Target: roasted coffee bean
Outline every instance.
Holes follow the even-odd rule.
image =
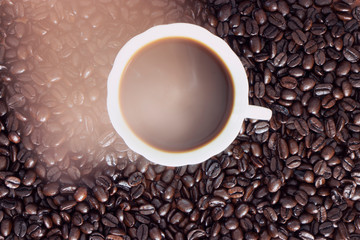
[[[354,7],[352,10],[352,14],[355,19],[359,21],[360,19],[360,7],[358,6]]]
[[[280,83],[282,87],[289,89],[295,89],[297,87],[297,83],[298,84],[296,79],[292,77],[287,77],[289,76],[281,78]]]
[[[139,208],[139,212],[144,215],[150,215],[154,213],[155,211],[155,207],[153,205],[149,204],[144,204],[146,205],[141,205]]]
[[[94,196],[95,196],[97,200],[101,202],[105,202],[107,201],[109,197],[109,193],[104,188],[99,186],[95,186],[93,189]]]
[[[285,140],[286,139],[280,139],[279,142],[278,146],[279,152],[279,157],[282,159],[286,159],[288,157],[289,153],[289,151],[287,143]]]
[[[102,175],[97,177],[95,183],[96,181],[96,184],[103,187],[107,190],[109,190],[112,186],[112,182],[110,178],[106,176]]]
[[[274,177],[273,177],[271,178],[270,179],[268,185],[268,191],[271,192],[276,192],[280,189],[282,184],[280,179],[278,179]]]
[[[298,231],[300,228],[300,221],[296,219],[292,219],[288,221],[287,224],[287,229],[292,232]]]
[[[2,235],[6,237],[9,236],[12,230],[13,225],[11,220],[9,219],[4,219],[1,223],[0,227],[1,233]]]
[[[104,225],[108,227],[115,227],[117,226],[119,222],[117,218],[113,215],[109,213],[105,214],[102,218],[102,220],[101,220]]]
[[[307,42],[307,38],[304,32],[303,32],[299,29],[295,30],[291,35],[293,40],[299,45],[303,45]]]
[[[176,203],[179,210],[186,213],[190,213],[193,209],[194,206],[192,205],[194,204],[189,201],[190,200],[184,199],[179,199]]]
[[[242,204],[238,206],[235,210],[235,216],[240,219],[241,218],[242,218],[247,214],[249,210],[249,206],[246,204]]]
[[[344,47],[343,54],[345,58],[346,59],[350,62],[354,63],[358,61],[360,58],[360,52],[354,48],[350,47],[346,47],[345,49]]]
[[[330,236],[333,233],[334,229],[331,222],[325,222],[319,225],[319,232],[326,237]]]
[[[292,68],[300,65],[302,60],[302,56],[296,53],[289,55],[289,57],[287,59],[287,65]]]
[[[245,24],[246,28],[245,28],[247,33],[250,35],[257,35],[259,31],[259,27],[256,21],[252,19],[248,19],[250,20],[247,20]]]
[[[321,105],[320,100],[318,97],[313,97],[311,98],[310,98],[307,109],[308,109],[308,112],[314,115],[317,115],[319,113]]]
[[[143,224],[141,224],[138,228],[136,234],[137,238],[140,240],[146,240],[148,237],[149,232],[148,227],[147,225]]]
[[[132,187],[139,185],[143,179],[143,177],[141,173],[140,172],[136,172],[132,174],[131,174],[129,178],[128,182],[131,188]]]
[[[224,224],[225,228],[229,230],[233,230],[237,229],[239,225],[239,221],[235,218],[229,218]]]
[[[318,36],[322,35],[327,31],[327,27],[324,24],[320,23],[314,23],[313,25],[312,23],[311,31],[314,35],[318,35]]]
[[[331,93],[333,86],[331,84],[327,84],[325,83],[323,84],[317,84],[314,88],[314,92],[316,96],[321,96],[326,95]]]
[[[59,184],[57,183],[50,183],[46,184],[43,188],[43,194],[46,196],[54,196],[58,194],[59,192]]]
[[[310,130],[305,120],[301,119],[296,119],[294,122],[295,129],[297,130],[299,134],[303,136],[307,136],[310,132]]]
[[[325,53],[324,50],[320,49],[321,50],[317,50],[314,54],[314,58],[315,64],[320,65],[318,66],[322,66],[325,63],[326,59]]]
[[[221,219],[224,215],[224,211],[223,208],[219,207],[215,207],[215,209],[214,207],[211,213],[211,217],[212,215],[213,220],[217,221]]]
[[[76,201],[70,200],[68,201],[64,201],[66,202],[61,203],[60,208],[61,211],[63,211],[71,209],[76,205]]]
[[[303,206],[305,206],[306,205],[308,201],[308,197],[307,193],[301,190],[300,190],[298,191],[297,191],[295,195],[295,199],[298,203],[299,204]]]
[[[221,21],[225,21],[230,17],[231,13],[231,6],[230,4],[226,4],[225,6],[224,4],[218,13],[218,19]]]
[[[311,118],[308,118],[307,122],[310,130],[316,132],[316,133],[320,133],[324,132],[324,127],[322,123],[318,118],[314,117],[309,117]]]
[[[27,226],[26,222],[22,219],[19,218],[15,220],[14,225],[14,232],[16,236],[20,237],[24,237],[26,234],[27,230]]]
[[[301,163],[301,158],[298,156],[292,156],[287,159],[286,160],[286,166],[291,169],[299,167]]]
[[[259,37],[257,36],[255,36],[251,38],[249,44],[250,44],[250,48],[253,53],[260,53],[261,49],[261,42]]]
[[[286,26],[286,21],[282,14],[275,12],[276,13],[271,13],[268,18],[268,21],[275,26],[283,30],[285,30]]]
[[[321,160],[319,160],[314,166],[314,173],[318,175],[323,175],[325,173],[326,169],[327,166],[325,161]]]
[[[257,9],[253,11],[254,18],[257,22],[259,25],[263,25],[267,20],[267,16],[264,10],[262,9]]]
[[[264,29],[263,34],[264,37],[270,39],[274,39],[279,33],[279,29],[276,27],[272,25],[270,25]]]
[[[74,199],[79,202],[81,202],[85,200],[87,196],[87,189],[84,187],[80,187],[75,191],[74,195]]]
[[[215,178],[220,174],[221,170],[221,168],[219,162],[215,161],[211,161],[205,166],[207,166],[205,174],[211,178]]]
[[[283,53],[279,53],[274,59],[273,62],[274,66],[278,67],[282,67],[285,66],[285,65],[287,61],[288,57],[286,53],[282,52]]]
[[[315,85],[316,83],[313,79],[307,78],[306,78],[301,82],[300,86],[300,90],[304,91],[308,91],[312,89]]]
[[[298,203],[295,200],[289,197],[285,197],[285,198],[280,199],[280,202],[284,208],[291,208],[296,207],[294,206]]]
[[[266,207],[264,210],[264,214],[265,218],[272,222],[276,222],[278,219],[278,217],[274,209],[270,207]]]
[[[6,176],[4,180],[5,186],[11,189],[15,189],[19,187],[21,182],[21,181],[18,177],[12,176]]]

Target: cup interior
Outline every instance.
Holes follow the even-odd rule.
[[[107,106],[110,119],[115,129],[131,149],[142,155],[149,160],[156,163],[169,166],[179,166],[199,163],[221,152],[235,139],[239,132],[248,107],[248,85],[247,76],[244,68],[238,57],[222,39],[214,35],[205,29],[196,25],[184,23],[176,23],[174,24],[156,26],[136,36],[124,45],[117,55],[112,69],[108,78],[108,89]],[[232,110],[226,124],[217,136],[204,145],[198,148],[183,152],[170,152],[156,148],[147,144],[141,139],[136,136],[127,125],[123,115],[121,115],[119,99],[119,88],[122,76],[126,68],[129,61],[139,49],[152,42],[171,37],[176,37],[187,38],[199,42],[208,48],[220,58],[227,68],[232,79],[233,91],[233,101]]]

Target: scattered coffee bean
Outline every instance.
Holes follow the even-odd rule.
[[[74,199],[79,202],[81,202],[85,200],[87,196],[87,189],[84,187],[80,187],[75,191],[74,195]]]
[[[12,176],[6,176],[4,180],[5,186],[11,189],[15,189],[19,187],[21,182],[21,181],[18,177]]]
[[[146,2],[132,1],[121,4],[114,1],[45,1],[37,2],[19,0],[0,2],[0,33],[4,43],[0,50],[0,238],[53,239],[268,239],[356,239],[360,228],[358,210],[360,172],[357,165],[360,125],[358,94],[360,86],[359,48],[360,38],[359,30],[360,8],[353,0],[334,1],[330,0],[266,1],[260,4],[255,1],[176,1],[158,0]],[[152,165],[149,161],[130,150],[111,127],[109,119],[103,111],[106,101],[106,79],[116,53],[128,39],[152,26],[180,21],[189,22],[201,25],[223,38],[240,58],[247,70],[250,89],[250,104],[267,106],[274,111],[271,121],[245,121],[241,132],[235,141],[222,153],[201,164],[176,168]]]
[[[54,196],[58,194],[59,192],[59,184],[57,183],[50,183],[46,184],[43,188],[43,194],[46,196]]]

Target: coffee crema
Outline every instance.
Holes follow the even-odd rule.
[[[226,66],[217,54],[208,47],[192,39],[172,37],[151,42],[138,50],[129,61],[123,74],[122,74],[119,88],[120,92],[120,109],[127,124],[134,134],[147,144],[160,150],[170,152],[180,152],[194,150],[206,144],[220,134],[227,122],[232,111],[234,96],[234,89],[231,76]]]

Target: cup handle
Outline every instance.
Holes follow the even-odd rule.
[[[270,119],[272,116],[272,111],[269,109],[264,107],[253,105],[249,105],[247,109],[247,111],[245,115],[247,119],[248,118],[262,120],[270,120]]]

